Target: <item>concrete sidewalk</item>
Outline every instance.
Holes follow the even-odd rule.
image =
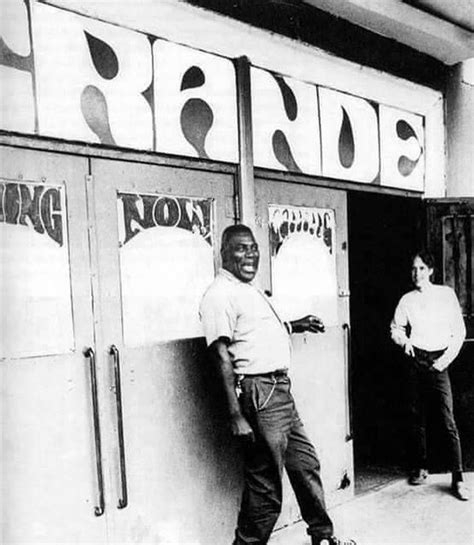
[[[474,498],[467,502],[463,502],[450,495],[450,474],[430,475],[427,484],[415,487],[409,486],[405,479],[397,481],[379,490],[356,497],[352,500],[330,510],[335,526],[337,536],[355,539],[358,545],[474,545]],[[306,534],[305,523],[297,523],[289,527],[277,531],[270,541],[271,545],[310,545],[310,539]],[[467,473],[464,478],[474,495],[474,473]]]

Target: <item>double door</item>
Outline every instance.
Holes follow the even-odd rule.
[[[213,277],[217,263],[217,242],[224,227],[233,222],[233,179],[231,175],[99,160],[3,147],[0,180],[2,268],[1,290],[2,466],[2,543],[215,543],[230,530],[238,494],[239,469],[233,449],[225,440],[225,424],[206,359],[197,310],[200,296]],[[209,505],[216,515],[209,525]]]

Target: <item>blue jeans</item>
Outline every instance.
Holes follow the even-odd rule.
[[[300,508],[302,516],[308,526],[308,534],[317,537],[327,537],[333,535],[333,525],[325,509],[324,494],[320,474],[320,464],[313,446],[307,436],[296,409],[291,391],[291,383],[288,376],[257,375],[244,377],[241,383],[242,392],[240,398],[241,408],[255,434],[255,442],[244,447],[244,460],[245,482],[234,545],[254,544],[263,545],[267,543],[281,510],[282,500],[282,474],[285,467]]]
[[[417,354],[416,358],[408,361],[408,385],[410,420],[410,429],[409,460],[411,469],[427,468],[427,456],[426,433],[427,415],[429,403],[434,402],[449,451],[449,458],[450,470],[454,473],[462,472],[462,460],[460,440],[454,417],[452,392],[448,369],[439,372],[431,368],[433,362],[421,357]]]

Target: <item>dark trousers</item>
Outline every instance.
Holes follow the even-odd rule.
[[[447,370],[440,372],[432,369],[429,359],[418,357],[409,361],[408,378],[409,407],[410,415],[409,460],[412,469],[427,468],[426,428],[428,411],[430,406],[435,408],[448,447],[450,468],[453,473],[462,472],[462,460],[460,440],[453,412],[453,402],[450,378]]]
[[[256,438],[255,442],[244,447],[244,460],[245,482],[234,545],[253,544],[263,545],[267,543],[281,510],[282,500],[282,474],[285,467],[296,496],[303,518],[308,526],[308,535],[320,537],[332,536],[333,530],[332,523],[326,511],[322,484],[320,476],[320,464],[313,446],[309,440],[296,410],[294,400],[290,391],[291,383],[288,376],[259,376],[252,377],[248,376],[242,380],[240,401],[243,413],[254,431]]]

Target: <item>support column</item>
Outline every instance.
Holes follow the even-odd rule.
[[[239,131],[239,163],[236,192],[239,221],[246,224],[254,231],[255,225],[255,197],[254,180],[253,157],[252,122],[251,99],[250,63],[247,57],[238,57],[234,62],[236,68],[237,82],[238,121]]]
[[[453,67],[447,86],[446,99],[447,163],[447,173],[446,192],[448,197],[474,197],[474,64],[474,58],[469,60],[458,64]]]

